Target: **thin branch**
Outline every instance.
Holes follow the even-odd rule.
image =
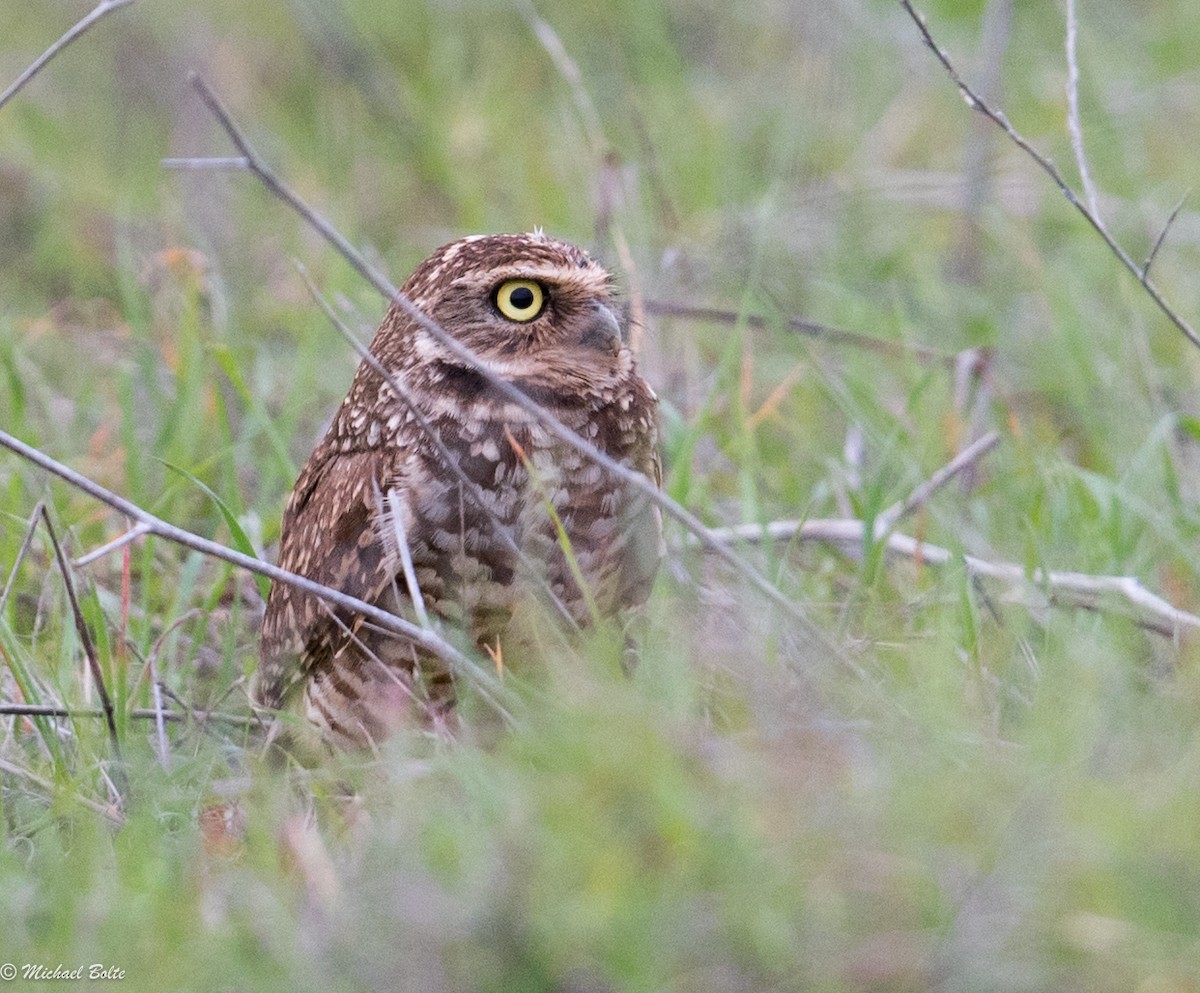
[[[1038,152],[1013,126],[1001,110],[993,107],[981,98],[963,81],[946,52],[935,41],[923,16],[914,9],[910,0],[899,0],[900,4],[916,25],[924,42],[941,64],[969,107],[993,122],[1019,148],[1047,174],[1067,200],[1100,236],[1113,254],[1129,272],[1135,276],[1158,308],[1193,345],[1200,347],[1200,337],[1188,322],[1169,305],[1157,288],[1107,230],[1100,219],[1084,204],[1050,159]]]
[[[165,168],[183,171],[192,170],[198,171],[205,170],[224,170],[233,169],[248,170],[250,166],[249,160],[244,157],[187,157],[163,158],[160,163]]]
[[[150,663],[151,687],[154,704],[153,709],[156,733],[155,738],[161,766],[165,770],[169,770],[170,762],[170,754],[167,742],[165,725],[166,721],[163,702],[162,685],[158,676],[157,668],[151,658]]]
[[[91,635],[81,610],[76,594],[68,560],[63,552],[47,508],[43,505],[42,518],[50,538],[63,579],[78,635],[89,665],[100,699],[115,759],[121,762],[121,750],[115,720],[113,703],[109,695]]]
[[[165,683],[160,683],[160,692],[179,707],[179,711],[163,711],[163,719],[169,722],[195,723],[203,725],[209,722],[247,728],[266,726],[267,722],[256,709],[248,715],[227,714],[211,708],[204,711],[194,709]],[[246,683],[245,677],[238,677],[212,705],[213,708],[220,706],[229,695]],[[157,719],[157,713],[149,708],[135,708],[129,712],[131,717],[137,719]]]
[[[142,670],[133,684],[130,691],[132,696],[146,675],[156,680],[157,661],[165,645],[172,635],[193,620],[204,616],[204,612],[198,608],[191,608],[185,611],[163,630],[155,640],[145,658]],[[126,647],[141,659],[141,654],[135,645],[126,639]]]
[[[408,671],[397,671],[396,666],[385,663],[358,634],[359,628],[352,629],[334,612],[325,606],[331,618],[347,638],[379,672],[381,677],[400,689],[410,702],[424,710],[426,716],[432,719],[434,713],[427,700],[421,700],[414,691]],[[418,679],[422,670],[414,653],[411,667],[412,681]],[[371,625],[365,623],[364,628],[371,629]],[[366,730],[360,725],[360,729],[366,734]]]
[[[340,232],[325,218],[309,206],[277,177],[253,148],[234,122],[221,101],[197,72],[189,75],[191,85],[245,160],[244,168],[251,172],[271,193],[286,204],[333,246],[364,278],[389,299],[399,299],[398,292],[383,275],[366,261]]]
[[[1145,588],[1136,577],[1099,575],[1038,569],[1028,572],[1022,565],[1008,562],[993,562],[925,542],[901,533],[893,532],[885,538],[887,552],[931,566],[940,567],[961,560],[968,575],[974,578],[1001,581],[1022,589],[1034,588],[1050,596],[1066,596],[1074,606],[1094,608],[1094,604],[1082,598],[1112,595],[1121,597],[1133,607],[1164,622],[1166,626],[1153,629],[1175,636],[1183,629],[1200,629],[1200,617],[1177,607]],[[714,534],[723,541],[749,543],[800,541],[831,544],[853,551],[861,548],[866,531],[865,522],[855,519],[810,519],[772,522],[766,525],[746,524],[713,530]]]
[[[1103,225],[1099,210],[1097,192],[1090,175],[1085,153],[1078,98],[1079,72],[1076,54],[1077,24],[1075,0],[1066,0],[1066,56],[1068,67],[1068,78],[1066,91],[1068,104],[1067,124],[1079,174],[1087,201],[1088,207],[1098,224]]]
[[[193,711],[183,712],[156,708],[133,708],[127,716],[139,720],[161,720],[171,723],[181,723],[189,721],[218,723],[241,727],[255,726],[261,722],[252,715],[241,715],[207,711]],[[98,708],[70,708],[62,706],[0,703],[0,716],[34,716],[64,718],[100,718],[105,716],[105,712]]]
[[[422,649],[446,661],[458,675],[474,683],[481,696],[507,720],[511,719],[496,697],[505,692],[499,683],[485,670],[439,636],[374,605],[227,547],[166,522],[5,432],[0,431],[0,445],[51,473],[79,490],[148,527],[149,533],[275,581],[284,583],[354,614],[361,614],[385,630],[409,639]]]
[[[1172,211],[1155,241],[1153,246],[1142,267],[1141,274],[1143,282],[1148,279],[1150,268],[1167,236],[1170,229],[1174,223],[1188,197],[1188,192],[1180,199]]]
[[[485,361],[449,334],[419,309],[362,256],[328,221],[310,207],[278,178],[252,148],[216,96],[200,76],[192,75],[192,84],[238,150],[249,160],[249,169],[267,189],[289,206],[332,245],[354,269],[453,355],[473,368],[507,399],[539,420],[556,438],[585,456],[609,474],[657,505],[695,535],[702,544],[736,570],[799,625],[830,654],[847,662],[845,655],[808,617],[803,608],[770,582],[761,572],[724,544],[711,538],[708,528],[692,513],[664,493],[647,477],[615,460],[566,426],[556,417],[510,382],[497,374]]]
[[[138,524],[111,541],[73,560],[72,565],[77,568],[83,567],[113,552],[121,549],[130,543],[149,533],[149,528],[143,524]]]
[[[3,590],[0,594],[0,616],[2,616],[20,567],[32,544],[33,537],[42,514],[44,505],[39,499],[29,519],[27,528],[21,545]]]
[[[999,432],[992,431],[975,441],[913,490],[908,497],[886,509],[876,517],[875,526],[877,535],[883,533],[927,503],[934,493],[952,480],[961,472],[976,463],[998,445],[1000,438]]]
[[[390,522],[400,555],[402,570],[418,622],[423,627],[428,628],[430,624],[422,593],[416,577],[404,519],[404,511],[398,494],[395,488],[389,488],[386,499],[386,507],[389,512],[387,518]],[[380,493],[382,510],[382,495]]]
[[[387,530],[390,524],[390,534],[396,545],[396,551],[400,560],[400,566],[418,624],[425,629],[431,627],[425,607],[424,597],[416,579],[406,529],[403,523],[400,498],[394,486],[389,488],[385,497],[377,479],[372,477],[371,483],[375,499],[379,535],[386,541]],[[398,610],[403,601],[399,588],[398,578],[393,568],[391,572],[390,586]]]
[[[45,67],[48,62],[105,16],[110,13],[133,2],[133,0],[101,0],[93,10],[73,26],[24,71],[0,96],[0,109],[8,102]]]
[[[786,327],[797,333],[834,344],[844,345],[894,357],[905,356],[927,364],[938,364],[952,367],[956,359],[955,355],[924,346],[878,339],[866,334],[832,327],[800,317],[786,317]],[[757,314],[746,314],[735,311],[670,302],[651,298],[643,301],[647,314],[663,317],[673,317],[725,324],[743,323],[753,328],[768,328],[774,325],[769,319]]]

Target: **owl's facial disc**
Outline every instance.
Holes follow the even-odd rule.
[[[576,247],[541,236],[496,236],[471,237],[443,247],[413,273],[406,285],[410,298],[433,320],[481,358],[498,375],[519,378],[548,375],[588,381],[617,374],[625,365],[620,324],[610,304],[611,276]],[[418,326],[407,340],[418,359],[462,366],[463,362]]]

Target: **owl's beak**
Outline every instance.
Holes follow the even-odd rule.
[[[622,342],[620,326],[616,317],[608,307],[597,302],[588,316],[580,337],[580,345],[615,354],[619,351]]]

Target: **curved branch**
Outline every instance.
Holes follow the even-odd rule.
[[[101,0],[93,10],[74,25],[23,72],[0,96],[0,109],[8,102],[44,68],[46,64],[106,15],[134,1],[132,0]]]

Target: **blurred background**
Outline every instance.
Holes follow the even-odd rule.
[[[163,168],[163,159],[236,154],[187,81],[198,71],[276,172],[397,283],[437,245],[469,233],[544,228],[605,260],[641,330],[640,368],[661,395],[666,490],[713,526],[805,518],[874,518],[989,429],[1000,446],[898,528],[952,550],[1024,567],[1132,577],[1185,611],[1197,610],[1197,353],[1033,162],[965,104],[900,4],[878,0],[613,3],[325,0],[261,4],[137,0],[100,21],[0,111],[0,426],[174,524],[272,556],[286,493],[352,377],[356,358],[309,296],[295,263],[364,339],[375,329],[385,301],[246,171]],[[526,704],[518,728],[477,741],[397,740],[382,753],[285,778],[260,771],[241,732],[187,724],[171,730],[169,751],[132,717],[120,723],[133,800],[118,831],[93,808],[110,804],[105,731],[86,722],[0,718],[0,960],[123,966],[130,989],[513,990],[1200,990],[1199,659],[1187,631],[1114,595],[1064,599],[1042,583],[988,584],[950,566],[886,559],[879,542],[836,548],[796,541],[742,549],[843,648],[841,658],[813,643],[737,577],[667,530],[672,551],[650,605],[642,666],[625,680],[607,638],[560,644],[509,682]],[[1140,265],[1182,200],[1151,273],[1183,318],[1200,319],[1199,21],[1187,0],[1077,3],[1080,121],[1102,221]],[[106,671],[124,708],[149,706],[154,679],[187,705],[244,712],[262,602],[252,581],[162,542],[143,542],[77,570]],[[1023,0],[929,0],[920,7],[957,69],[1081,190],[1067,125],[1064,4]],[[38,536],[0,607],[0,695],[7,701],[94,705],[51,548]],[[36,501],[46,499],[77,556],[119,535],[128,523],[8,455],[0,455],[0,577],[13,569]],[[91,8],[73,0],[0,0],[2,86]],[[864,336],[885,346],[803,333],[792,317]],[[354,812],[336,797],[347,782],[360,793]]]

